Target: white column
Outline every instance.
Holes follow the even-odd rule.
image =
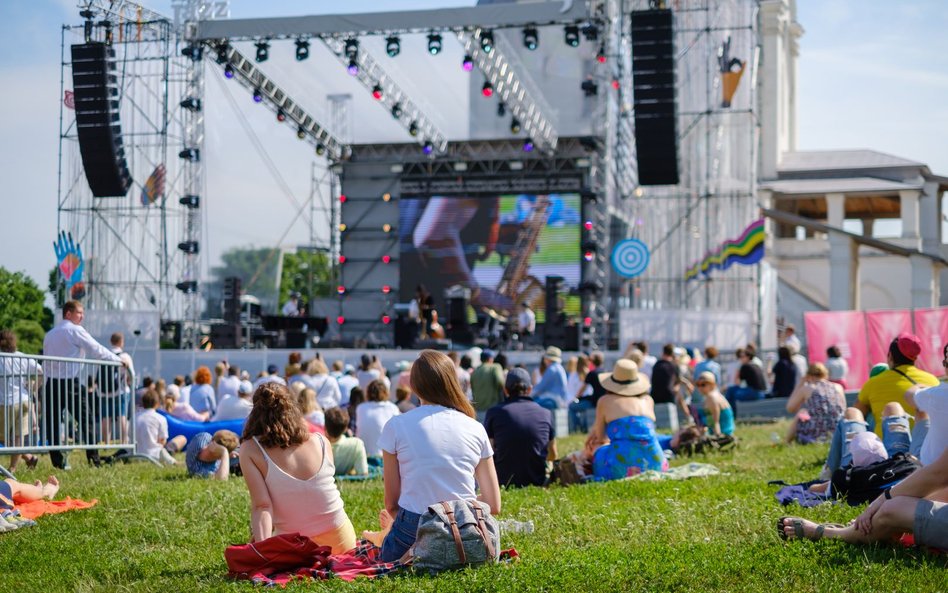
[[[855,310],[859,308],[858,281],[858,247],[850,237],[838,232],[830,232],[828,240],[830,252],[829,304],[831,310]],[[837,228],[842,228],[845,217],[845,195],[840,193],[830,193],[826,195],[828,225]]]
[[[919,204],[920,192],[917,190],[899,190],[900,204],[900,211],[902,223],[902,238],[911,239],[916,239],[920,237],[919,220]]]
[[[912,254],[909,258],[911,266],[911,304],[913,308],[924,308],[937,306],[939,302],[938,287],[936,280],[936,267],[933,261],[926,257]]]

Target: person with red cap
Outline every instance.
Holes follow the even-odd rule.
[[[921,342],[917,336],[907,333],[901,333],[890,344],[887,356],[888,369],[873,376],[864,384],[853,407],[847,408],[842,419],[838,422],[832,440],[827,462],[820,479],[827,479],[835,469],[846,466],[851,460],[848,445],[856,433],[865,432],[869,427],[864,417],[871,412],[875,422],[874,431],[883,441],[890,455],[900,451],[909,452],[912,443],[910,417],[917,414],[913,402],[906,398],[906,393],[921,386],[934,386],[940,383],[933,375],[917,368],[914,363],[921,352]]]

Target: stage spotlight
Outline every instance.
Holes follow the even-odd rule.
[[[202,46],[198,45],[189,45],[184,47],[181,51],[182,55],[189,58],[195,62],[201,60],[203,54],[203,50]]]
[[[306,138],[307,133],[305,129],[301,126],[300,126],[297,131],[297,135],[298,139],[302,140]]]
[[[338,226],[338,230],[341,232],[345,232],[347,229],[347,225],[344,223],[340,223]]]
[[[392,228],[392,227],[390,224],[386,223],[387,224],[383,224],[382,228],[383,232],[387,233],[391,232]]]
[[[339,264],[344,264],[346,261],[346,256],[340,254],[338,260]]]
[[[228,63],[227,50],[230,48],[226,42],[221,44],[216,47],[217,54],[216,61],[217,63],[222,65]]]
[[[400,41],[399,37],[395,36],[391,36],[386,38],[386,53],[390,58],[394,58],[400,54]]]
[[[433,145],[430,141],[426,141],[423,145],[423,150],[424,154],[428,155],[432,154],[433,150]]]
[[[341,203],[345,203],[347,200],[347,196],[343,194],[342,193],[339,197],[340,204]]]
[[[533,51],[537,49],[539,43],[538,30],[534,27],[527,27],[523,29],[523,44],[528,50]]]
[[[262,102],[263,98],[261,91],[259,89],[255,89],[252,96],[254,102],[258,103]]]
[[[586,328],[591,327],[592,323],[593,322],[592,317],[586,316],[588,317],[584,317],[583,323]]]
[[[385,202],[387,202],[391,201],[391,194],[389,193],[384,193],[382,196],[382,200]]]
[[[482,95],[485,97],[491,97],[493,94],[493,85],[489,81],[485,81],[482,87]]]
[[[302,39],[298,39],[296,42],[296,60],[301,61],[305,60],[309,57],[309,53],[310,47],[309,41]]]
[[[341,285],[340,285],[338,286],[337,287],[337,293],[340,295],[344,295],[346,291],[346,290],[345,286]]]
[[[575,25],[568,25],[564,27],[564,40],[567,45],[571,47],[578,47],[580,42],[579,35],[579,28]]]
[[[490,54],[493,50],[494,46],[494,39],[492,31],[482,31],[480,35],[480,40],[481,48],[486,54]]]
[[[418,135],[419,131],[418,124],[414,121],[412,121],[409,126],[408,128],[408,132],[410,136],[414,137]]]
[[[583,92],[585,97],[590,97],[598,95],[598,85],[592,80],[586,80],[581,84],[581,88]]]
[[[469,72],[473,70],[473,58],[467,53],[462,60],[462,70]]]
[[[587,41],[594,41],[598,40],[599,34],[599,26],[593,23],[588,23],[582,27],[582,33]]]
[[[283,122],[287,119],[286,118],[285,112],[281,109],[279,109],[276,114],[276,118],[278,122]]]
[[[197,195],[189,194],[184,196],[179,199],[179,204],[189,209],[197,209],[200,205],[200,197]]]
[[[442,36],[436,33],[432,33],[427,36],[428,42],[428,52],[432,55],[436,55],[440,53],[442,49]]]
[[[255,44],[256,48],[256,62],[264,62],[268,59],[269,55],[269,43],[265,41],[260,41]]]
[[[175,285],[177,289],[187,294],[192,294],[197,292],[198,282],[193,280],[179,282]]]
[[[402,109],[400,103],[396,103],[392,106],[391,111],[391,113],[394,119],[399,119],[402,114]]]
[[[391,287],[388,285],[383,285],[381,289],[384,295],[385,294],[389,294],[391,291]]]
[[[201,100],[194,97],[187,97],[180,102],[179,106],[190,111],[196,112],[201,111]]]
[[[338,316],[336,319],[336,320],[339,325],[343,325],[345,322],[345,317],[343,316]]]
[[[353,38],[345,39],[344,51],[344,55],[351,60],[355,60],[358,54],[359,48],[359,44],[358,40]]]
[[[383,315],[381,319],[383,324],[387,324],[386,325],[390,324],[391,320],[391,318],[390,316],[386,314],[387,315]]]
[[[359,71],[359,67],[355,59],[355,58],[350,59],[347,67],[347,71],[350,75],[354,76],[358,75]]]
[[[524,152],[532,152],[534,148],[534,144],[531,138],[527,138],[524,142],[522,148]]]
[[[498,104],[497,111],[497,116],[500,117],[504,117],[506,114],[506,108],[505,103],[501,102]]]
[[[594,225],[592,221],[588,220],[584,222],[584,226],[585,230],[590,231],[593,229]]]
[[[618,79],[614,78],[612,81],[611,85],[614,90],[619,90],[620,88],[620,82]]]
[[[190,162],[200,162],[200,150],[197,148],[186,148],[178,153],[179,158],[186,160]]]
[[[521,124],[517,118],[512,118],[510,125],[510,131],[512,134],[516,134],[520,133],[521,129],[522,129]]]
[[[375,100],[381,100],[383,96],[383,88],[377,84],[372,87],[372,95]]]
[[[234,70],[232,66],[233,65],[227,64],[224,69],[224,74],[226,79],[232,79],[234,76]]]
[[[383,255],[382,258],[381,257],[383,263],[388,264],[391,262],[391,256],[387,255]]]
[[[318,143],[316,146],[315,151],[317,155],[321,156],[325,154],[325,149],[326,151],[325,145],[321,144],[323,143]]]
[[[593,251],[585,251],[583,257],[583,258],[586,262],[590,262],[594,260],[595,254]]]
[[[605,52],[605,48],[604,45],[600,45],[596,55],[596,61],[601,64],[606,63],[607,59]]]

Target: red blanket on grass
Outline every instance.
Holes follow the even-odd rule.
[[[17,504],[15,507],[20,513],[22,517],[29,519],[34,519],[44,515],[61,513],[73,510],[78,510],[90,508],[98,503],[97,499],[86,501],[67,497],[62,500],[51,501],[43,500]]]
[[[360,540],[355,548],[347,553],[331,555],[328,547],[320,547],[314,550],[290,552],[308,556],[307,565],[275,574],[267,574],[266,569],[238,573],[232,570],[229,576],[243,580],[249,580],[255,583],[270,586],[276,585],[284,586],[292,580],[307,579],[325,580],[336,578],[346,581],[352,581],[359,577],[374,578],[398,572],[409,566],[400,562],[381,562],[378,558],[380,549],[367,540]],[[519,557],[514,548],[501,553],[501,561],[513,561]],[[272,559],[268,559],[261,555],[261,565],[266,566]],[[234,568],[228,560],[229,568]],[[225,551],[225,558],[230,554]],[[236,548],[245,546],[231,546]]]

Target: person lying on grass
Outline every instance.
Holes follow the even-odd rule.
[[[231,457],[236,458],[236,451],[239,445],[237,434],[228,430],[219,430],[212,435],[207,432],[198,433],[187,443],[186,452],[186,464],[189,475],[199,477],[226,481],[230,474]],[[181,437],[175,437],[174,442]]]
[[[330,546],[333,554],[345,553],[357,545],[354,529],[344,509],[344,504],[334,479],[335,469],[331,445],[320,433],[310,433],[295,396],[285,386],[270,382],[260,385],[253,395],[253,409],[245,424],[240,451],[241,466],[251,499],[251,526],[253,541],[260,541],[275,535],[298,532],[321,546]]]
[[[54,476],[49,476],[45,484],[38,480],[31,484],[25,484],[13,479],[8,479],[0,480],[0,506],[12,505],[41,500],[50,500],[56,495],[59,489],[59,484],[58,479]]]
[[[851,544],[861,544],[877,542],[893,542],[906,533],[912,533],[916,544],[948,551],[948,451],[944,451],[933,464],[923,467],[898,484],[888,489],[878,497],[852,522],[846,526],[834,524],[818,524],[798,517],[783,517],[777,522],[778,533],[782,539],[840,539]]]

